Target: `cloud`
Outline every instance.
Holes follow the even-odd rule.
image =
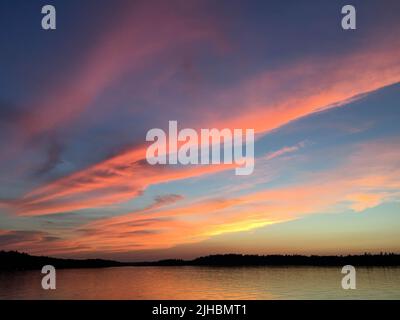
[[[59,237],[52,236],[45,232],[40,231],[26,230],[0,230],[0,247],[5,250],[20,250],[26,248],[44,247],[51,242],[59,240]]]
[[[149,185],[190,178],[234,168],[233,164],[176,167],[168,166],[150,166],[145,160],[145,149],[138,147],[86,169],[33,190],[21,198],[3,203],[14,209],[17,214],[24,215],[41,215],[72,211],[89,208],[107,206],[129,200],[141,195]]]
[[[375,207],[376,206],[384,202],[386,196],[385,194],[375,193],[354,193],[347,196],[347,201],[348,199],[351,203],[350,208],[357,212],[361,212],[369,208]]]
[[[111,254],[140,250],[169,248],[182,244],[197,243],[221,234],[251,230],[277,223],[298,219],[305,216],[320,213],[333,213],[351,210],[358,212],[386,202],[399,200],[400,194],[400,172],[397,165],[400,160],[400,146],[398,141],[377,141],[359,144],[338,166],[325,171],[307,173],[300,178],[295,176],[292,182],[284,186],[233,196],[229,193],[220,197],[210,195],[203,200],[179,203],[181,196],[171,194],[155,198],[154,204],[143,209],[112,217],[95,220],[69,230],[62,238],[49,242],[44,240],[45,234],[36,234],[8,235],[4,238],[13,249],[28,249],[35,253],[44,248],[51,254],[64,255],[74,255],[98,253]],[[37,240],[31,243],[27,241],[33,238]],[[173,208],[168,206],[174,202]],[[335,155],[335,149],[330,152]]]
[[[353,97],[370,90],[374,90],[400,80],[400,66],[396,54],[391,49],[398,46],[398,41],[388,46],[367,52],[360,52],[343,57],[338,57],[331,61],[321,60],[288,66],[283,70],[277,70],[248,81],[228,97],[231,106],[239,91],[245,100],[239,109],[233,107],[230,117],[224,116],[223,122],[209,122],[217,127],[254,128],[260,132],[271,130],[298,118],[307,115],[327,106],[337,106],[342,101],[347,101]],[[212,166],[177,170],[170,167],[161,169],[144,166],[137,161],[144,161],[144,151],[138,148],[117,156],[56,182],[29,193],[19,202],[22,206],[17,212],[24,214],[46,214],[108,205],[125,201],[139,195],[149,185],[211,173],[222,169]],[[48,203],[43,206],[39,204],[53,199],[60,203]],[[59,202],[60,198],[72,195],[77,196]],[[114,192],[119,187],[123,190],[119,194]],[[91,193],[82,199],[82,192]],[[197,123],[204,123],[204,119],[200,117]],[[286,91],[291,90],[290,96]],[[264,103],[263,99],[269,102]],[[266,95],[270,92],[271,96]]]
[[[201,41],[210,42],[217,41],[219,36],[211,21],[205,18],[199,24],[198,20],[185,15],[185,7],[180,5],[178,0],[166,5],[163,1],[157,1],[150,4],[145,3],[137,4],[132,4],[125,8],[124,13],[114,25],[111,30],[102,30],[102,36],[82,59],[70,77],[66,77],[60,86],[52,89],[51,93],[41,99],[35,104],[40,106],[36,117],[30,119],[28,130],[31,135],[37,132],[49,130],[69,123],[91,106],[92,102],[112,84],[128,73],[134,73],[156,60],[161,55],[171,49],[188,43]]]
[[[305,146],[305,142],[301,142],[297,144],[292,146],[286,146],[280,149],[273,152],[268,153],[265,158],[267,160],[271,160],[275,158],[279,157],[285,154],[295,152],[304,147]]]
[[[250,230],[272,224],[296,219],[312,214],[342,212],[348,210],[362,211],[388,201],[399,199],[400,175],[397,164],[400,159],[399,146],[398,142],[384,143],[377,141],[358,145],[356,149],[343,164],[328,171],[310,174],[307,178],[289,185],[268,190],[264,190],[230,198],[212,198],[171,208],[155,208],[148,210],[138,211],[89,223],[78,230],[79,235],[71,242],[79,247],[85,243],[89,248],[79,252],[99,251],[104,252],[128,252],[136,248],[147,249],[168,248],[180,244],[199,242],[219,234]],[[376,157],[368,157],[372,152]],[[129,243],[135,243],[132,248]],[[145,231],[149,231],[144,237]]]
[[[155,205],[158,206],[162,206],[172,204],[184,198],[182,195],[174,194],[167,194],[169,195],[164,195],[156,196],[155,199]]]
[[[61,157],[63,149],[63,148],[62,144],[57,141],[54,138],[47,147],[47,152],[45,162],[39,166],[36,170],[35,175],[41,176],[46,174],[53,170],[55,167],[63,162]]]
[[[46,137],[51,137],[58,132],[64,133],[78,123],[87,123],[100,116],[102,111],[97,108],[98,99],[115,86],[120,85],[125,76],[138,75],[147,70],[164,55],[170,52],[192,44],[199,44],[217,46],[222,36],[211,19],[204,15],[200,20],[189,13],[202,11],[196,9],[200,4],[185,5],[180,1],[173,1],[167,4],[163,1],[152,1],[151,5],[146,2],[128,4],[124,9],[122,14],[106,29],[99,28],[97,37],[90,48],[79,56],[68,62],[67,69],[60,81],[54,83],[44,82],[41,86],[41,95],[33,98],[27,102],[22,111],[6,106],[0,105],[1,118],[7,120],[7,125],[15,128],[12,134],[7,134],[7,152],[0,151],[0,160],[5,163],[27,155],[27,149],[32,148],[32,141]],[[48,170],[47,166],[52,163],[44,163],[43,170]],[[107,112],[116,112],[111,107]],[[33,171],[37,171],[36,166]]]
[[[323,57],[310,61],[306,59],[273,71],[269,70],[240,83],[237,87],[223,93],[217,104],[218,106],[213,117],[219,119],[212,124],[219,127],[240,128],[254,128],[258,133],[273,130],[289,122],[327,108],[342,106],[357,99],[364,97],[366,93],[371,92],[400,81],[400,65],[396,53],[400,48],[400,41],[396,40],[393,42],[385,43],[377,48],[362,48],[357,51],[344,55]],[[219,110],[225,114],[218,114]],[[207,120],[212,122],[212,118]]]

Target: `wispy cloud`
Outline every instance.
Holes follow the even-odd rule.
[[[309,215],[324,212],[342,212],[347,209],[359,212],[386,202],[399,199],[400,175],[397,164],[400,159],[398,142],[384,143],[377,141],[358,145],[354,152],[350,154],[348,159],[339,166],[328,170],[309,175],[306,180],[297,181],[282,187],[252,192],[241,196],[218,198],[212,197],[196,202],[176,204],[171,208],[166,207],[173,202],[180,200],[179,196],[169,196],[162,200],[156,198],[157,205],[121,215],[91,222],[75,229],[71,238],[52,242],[52,251],[57,254],[99,252],[113,253],[147,249],[168,248],[179,244],[199,242],[214,236],[226,233],[250,230],[268,225],[300,218]],[[375,156],[369,157],[372,152]]]
[[[302,148],[307,144],[304,141],[292,146],[286,146],[278,150],[268,153],[265,158],[267,160],[271,160],[275,158],[279,157],[286,154],[295,152]]]

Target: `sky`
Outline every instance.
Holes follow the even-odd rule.
[[[89,258],[96,257],[131,261],[170,258],[188,258],[217,253],[296,254],[339,254],[373,252],[400,252],[400,28],[400,1],[350,1],[357,11],[357,30],[343,30],[341,9],[348,1],[127,1],[85,0],[55,1],[2,0],[0,8],[0,249],[61,257]],[[255,129],[255,171],[249,176],[238,176],[230,165],[149,165],[146,161],[146,133],[153,128],[168,129],[168,121],[177,121],[179,128]],[[57,30],[46,31],[41,28],[41,6],[51,4],[56,7]]]

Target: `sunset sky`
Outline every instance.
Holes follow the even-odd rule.
[[[1,0],[0,10],[0,249],[25,251],[32,254],[83,258],[92,257],[132,260],[193,257],[215,253],[269,253],[337,254],[390,251],[400,253],[400,1],[351,0],[357,11],[357,30],[341,29],[341,8],[350,1],[126,1],[84,0],[55,1]],[[167,129],[169,120],[177,120],[179,128],[255,129],[255,171],[249,176],[237,176],[232,166],[220,165],[149,165],[146,161],[146,132],[153,128]],[[57,30],[41,30],[41,6],[52,3],[57,9]]]

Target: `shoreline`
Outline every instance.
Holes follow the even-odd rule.
[[[151,266],[162,267],[181,267],[188,266],[211,267],[342,267],[345,265],[352,265],[360,267],[400,267],[400,254],[390,253],[337,256],[319,256],[313,255],[309,256],[297,255],[250,255],[232,254],[212,255],[189,260],[172,259],[149,262],[150,261],[136,262],[122,262],[110,260],[96,259],[71,259],[55,258],[43,256],[33,256],[25,253],[21,253],[13,251],[0,251],[0,271],[8,270],[12,271],[23,270],[36,270],[40,269],[45,265],[51,265],[58,269],[88,269],[118,267],[147,267]]]

